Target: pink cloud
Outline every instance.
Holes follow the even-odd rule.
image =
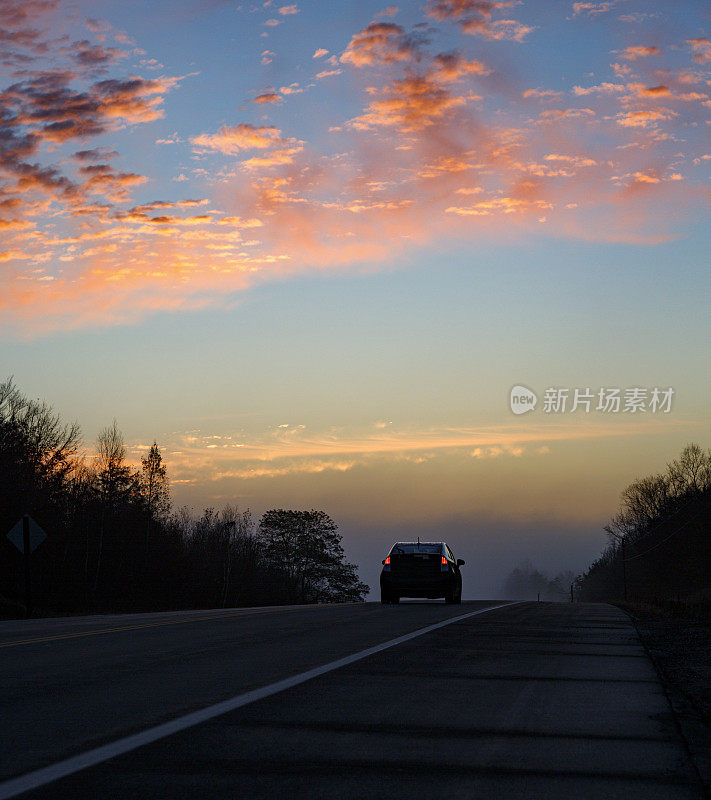
[[[572,5],[574,16],[586,14],[589,16],[593,16],[606,13],[616,4],[616,0],[610,0],[607,2],[576,2]]]
[[[542,99],[558,99],[563,95],[559,91],[543,89],[539,87],[538,88],[525,90],[521,96],[525,99],[533,98]]]
[[[621,51],[620,56],[623,58],[630,60],[634,60],[645,57],[660,55],[660,51],[658,47],[652,46],[634,45],[636,46],[630,46]]]
[[[694,60],[698,63],[704,64],[711,62],[711,41],[706,37],[698,37],[691,39],[687,39],[686,43],[690,44],[694,52]]]
[[[506,39],[521,42],[535,28],[523,24],[511,19],[493,19],[494,12],[498,12],[512,7],[518,4],[517,0],[427,0],[427,14],[439,21],[447,20],[457,22],[464,33],[475,35],[490,39],[499,40]]]
[[[343,73],[341,69],[333,69],[331,70],[324,70],[320,72],[315,75],[315,79],[320,80],[330,77],[334,77]]]

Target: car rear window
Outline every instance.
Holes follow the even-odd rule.
[[[442,549],[441,543],[396,543],[391,550],[391,554],[400,554],[423,553],[437,554],[441,553]]]

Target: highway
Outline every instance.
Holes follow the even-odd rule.
[[[280,607],[0,622],[0,798],[194,798],[199,792],[207,798],[361,798],[450,796],[472,798],[636,798],[668,800],[705,797],[662,688],[626,614],[605,604],[502,603],[479,601],[450,607],[439,602]]]

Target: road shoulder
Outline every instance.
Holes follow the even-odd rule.
[[[641,641],[656,670],[675,716],[675,720],[692,762],[698,773],[707,797],[711,797],[711,626],[708,621],[666,618],[662,615],[646,610],[631,608],[624,608],[630,616]]]

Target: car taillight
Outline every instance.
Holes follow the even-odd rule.
[[[444,566],[448,565],[448,562],[445,556],[442,556],[441,560],[441,564]]]
[[[389,556],[387,557],[386,558],[384,562],[384,565],[390,565],[390,556]]]

